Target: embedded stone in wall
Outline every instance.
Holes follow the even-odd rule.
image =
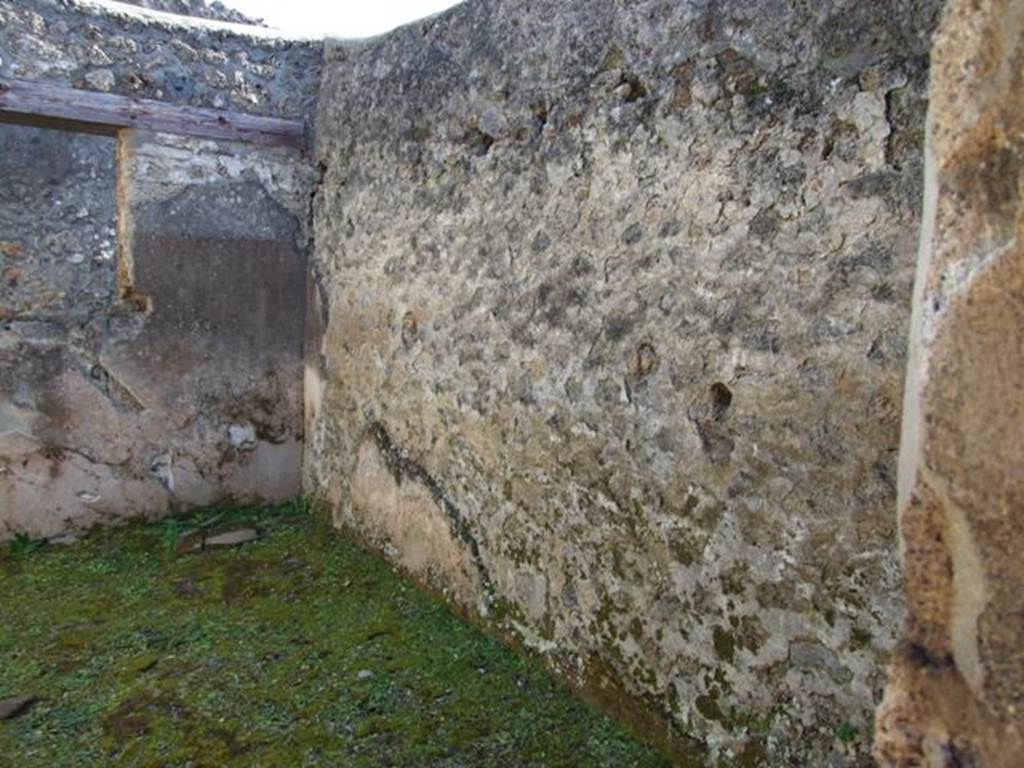
[[[897,767],[1020,766],[1024,748],[1024,520],[1024,132],[1024,6],[1014,0],[954,0],[948,5],[932,56],[926,207],[920,249],[900,462],[900,517],[908,611],[903,641],[891,665],[885,700],[878,713],[876,754],[883,765]]]

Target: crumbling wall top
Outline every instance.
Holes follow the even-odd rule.
[[[95,0],[69,0],[60,3],[49,0],[0,0],[0,76],[48,80],[93,90],[161,100],[177,104],[225,109],[289,118],[309,118],[315,107],[321,70],[322,42],[282,38],[267,28],[184,17],[117,3],[106,3]]]

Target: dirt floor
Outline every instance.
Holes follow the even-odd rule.
[[[299,502],[269,509],[207,510],[193,518],[98,531],[78,542],[60,545],[17,539],[0,549],[0,718],[4,701],[21,712],[0,722],[0,765],[20,768],[80,766],[395,766],[498,767],[511,766],[666,766],[666,760],[629,737],[619,726],[571,696],[536,664],[478,632],[322,523]],[[200,548],[204,533],[181,537],[198,528],[208,536],[241,528],[259,531],[259,540],[222,549]]]

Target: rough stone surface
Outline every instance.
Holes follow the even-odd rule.
[[[220,500],[280,500],[298,493],[302,434],[302,354],[310,198],[316,177],[307,157],[295,152],[139,132],[122,132],[117,145],[111,139],[0,125],[0,170],[5,180],[0,202],[0,539],[19,533],[50,537],[108,520],[160,514]],[[227,106],[282,116],[304,117],[315,100],[320,53],[313,47],[249,36],[212,26],[187,26],[76,3],[40,2],[0,3],[0,74],[63,80],[201,106]]]
[[[102,91],[300,119],[312,116],[324,64],[315,161],[287,152],[137,132],[112,140],[1,126],[0,133],[0,539],[19,532],[58,538],[98,521],[162,513],[226,498],[283,499],[298,490],[305,402],[305,485],[347,525],[406,571],[534,649],[603,705],[673,742],[687,761],[731,765],[867,765],[871,711],[882,696],[882,666],[895,648],[874,750],[884,766],[1016,766],[1024,749],[1020,510],[1024,491],[1021,208],[1024,6],[1014,0],[951,0],[934,56],[928,178],[921,210],[928,43],[941,0],[807,3],[800,0],[562,0],[546,3],[479,0],[370,42],[321,45],[274,39],[268,31],[108,7],[85,0],[0,0],[0,75],[51,80]],[[138,0],[146,8],[242,21],[199,0]],[[923,212],[915,312],[910,321],[912,256]],[[905,614],[892,510],[898,504],[905,583]],[[317,251],[307,284],[305,258],[314,233]]]
[[[0,76],[42,79],[87,88],[196,106],[230,109],[285,118],[306,118],[313,112],[319,87],[322,43],[276,39],[268,32],[256,27],[225,26],[210,22],[175,21],[174,17],[134,13],[128,5],[121,12],[77,0],[58,3],[46,0],[0,0]]]
[[[1012,0],[954,0],[948,5],[933,53],[926,202],[920,250],[899,470],[899,505],[908,611],[903,642],[891,666],[885,701],[878,714],[876,754],[885,766],[1020,766],[1024,752],[1024,558],[1024,244],[1024,5]]]
[[[302,434],[302,341],[306,286],[307,212],[313,174],[295,154],[134,131],[121,139],[119,178],[121,245],[118,269],[104,272],[104,302],[92,302],[89,291],[67,291],[55,312],[20,311],[0,331],[0,538],[23,532],[46,536],[116,518],[154,515],[229,498],[254,501],[287,499],[298,492]],[[52,293],[66,272],[59,266],[38,271],[42,288],[31,295]],[[79,178],[72,172],[62,184]]]
[[[317,126],[323,184],[315,204],[316,251],[307,348],[307,489],[332,504],[338,523],[352,528],[412,573],[546,654],[559,669],[614,708],[664,716],[677,743],[704,743],[712,759],[771,765],[867,765],[870,721],[902,614],[893,512],[903,373],[920,200],[927,50],[939,3],[590,1],[527,3],[479,0],[368,43],[329,47]]]
[[[0,322],[82,323],[111,304],[115,293],[117,254],[115,199],[115,141],[107,137],[69,134],[28,127],[0,126],[0,270]]]
[[[259,532],[254,529],[238,529],[236,530],[220,533],[206,537],[203,543],[203,548],[228,548],[237,546],[254,541],[259,540]]]

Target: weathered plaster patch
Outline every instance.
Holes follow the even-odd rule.
[[[479,572],[472,553],[453,530],[453,522],[433,491],[418,478],[403,471],[387,453],[393,450],[388,444],[382,446],[378,435],[371,433],[359,446],[350,486],[351,501],[354,512],[364,521],[371,536],[383,546],[385,553],[401,567],[428,583],[434,585],[463,607],[478,608],[482,585]]]

